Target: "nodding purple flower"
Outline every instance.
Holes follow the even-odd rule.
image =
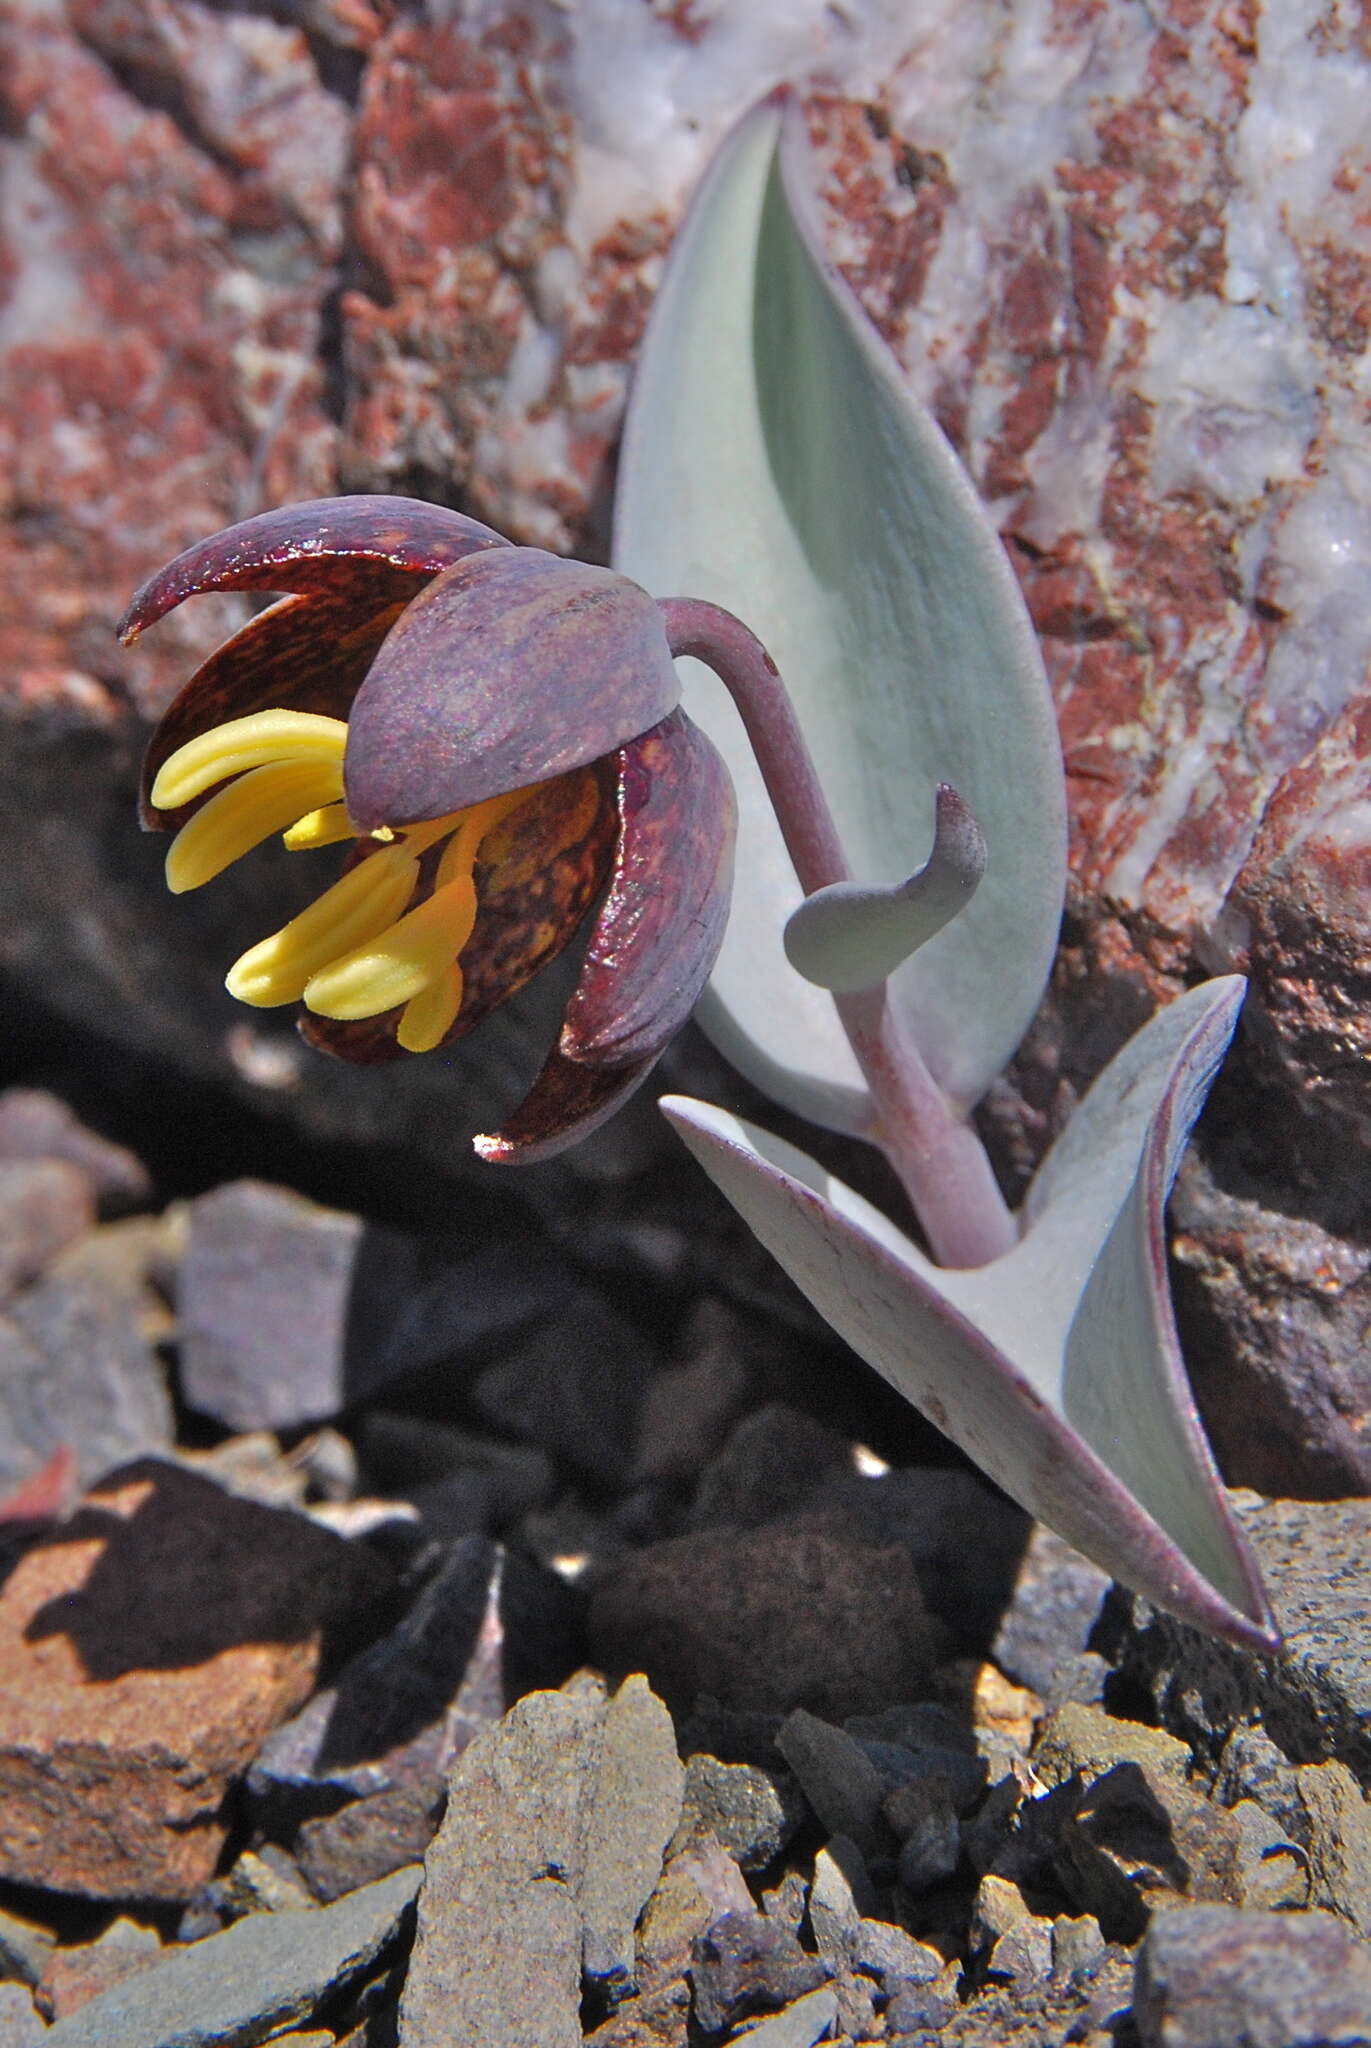
[[[193,594],[239,589],[289,592],[216,651],[181,690],[154,731],[146,759],[141,815],[148,829],[175,830],[166,875],[174,892],[198,887],[276,832],[297,851],[346,843],[342,872],[305,911],[238,959],[226,981],[236,998],[260,1008],[299,1003],[308,1040],[343,1059],[374,1063],[456,1041],[567,946],[595,904],[588,945],[556,1044],[525,1102],[476,1149],[496,1162],[546,1157],[596,1127],[641,1081],[700,996],[724,933],[730,890],[736,807],[727,771],[711,743],[678,706],[679,683],[656,603],[616,573],[511,545],[490,529],[453,511],[402,498],[357,497],[302,504],[245,521],[184,552],[139,590],[120,629],[127,643]]]

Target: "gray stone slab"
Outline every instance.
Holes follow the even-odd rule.
[[[590,1825],[581,1898],[584,1925],[583,1960],[586,1976],[615,1985],[628,1983],[634,1971],[634,1932],[637,1920],[661,1873],[664,1852],[680,1819],[685,1773],[677,1755],[672,1717],[641,1676],[628,1677],[608,1706],[603,1729],[603,1750]]]
[[[828,2034],[836,2022],[838,2013],[838,1996],[831,1988],[822,1987],[797,2000],[782,2012],[763,2022],[744,2036],[749,2048],[812,2048]]]
[[[422,1871],[411,1866],[328,1907],[308,1912],[255,1915],[186,1948],[96,1998],[43,2036],[44,2048],[248,2048],[310,2018],[330,1993],[362,1975],[382,1952],[419,1889]]]
[[[531,1693],[467,1748],[452,1775],[447,1812],[426,1859],[415,1946],[400,2009],[400,2048],[456,2048],[456,2044],[498,2043],[500,2048],[581,2048],[580,1999],[583,1926],[578,1896],[585,1868],[606,1711],[604,1697],[591,1692]]]
[[[163,1372],[144,1326],[144,1303],[140,1287],[116,1285],[97,1272],[58,1268],[17,1297],[0,1323],[0,1489],[15,1485],[41,1467],[62,1442],[74,1447],[80,1479],[87,1484],[128,1460],[168,1448],[175,1427]]]

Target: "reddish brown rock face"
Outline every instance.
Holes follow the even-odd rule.
[[[150,1460],[123,1469],[91,1493],[73,1518],[24,1552],[0,1591],[0,1873],[10,1879],[98,1897],[183,1898],[212,1875],[226,1832],[220,1809],[230,1782],[246,1769],[266,1735],[312,1692],[326,1637],[384,1592],[389,1575],[368,1553],[295,1515],[244,1501],[177,1467]]]

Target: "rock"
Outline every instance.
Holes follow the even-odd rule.
[[[1104,1660],[1087,1645],[1110,1584],[1109,1577],[1051,1531],[1034,1523],[1018,1567],[1010,1601],[999,1619],[989,1649],[994,1662],[1009,1678],[1031,1688],[1051,1708],[1068,1699],[1098,1700],[1107,1670]]]
[[[1071,1702],[1056,1709],[1043,1724],[1031,1755],[1034,1774],[1048,1787],[1060,1785],[1079,1772],[1089,1783],[1120,1763],[1133,1763],[1174,1784],[1183,1785],[1189,1777],[1191,1758],[1187,1745],[1162,1731],[1141,1723],[1121,1720],[1090,1704]]]
[[[1103,2048],[1125,2036],[1131,2002],[1132,1961],[1127,1952],[1111,1946],[1095,1962],[1066,1979],[1043,1978],[987,1988],[965,2003],[956,2001],[936,2032],[938,2048],[1042,2048],[1046,2044],[1088,2042],[1091,2048]],[[925,2048],[922,2036],[914,2036],[918,2048]],[[906,2048],[906,2037],[898,2036],[899,2048]]]
[[[643,1386],[655,1363],[649,1338],[587,1289],[567,1302],[557,1317],[519,1343],[504,1348],[501,1357],[478,1375],[470,1392],[476,1411],[500,1432],[539,1446],[560,1465],[613,1492],[621,1491],[629,1474],[628,1449],[633,1440]]]
[[[296,1865],[273,1845],[266,1845],[265,1855],[248,1850],[239,1855],[223,1879],[217,1881],[225,1910],[229,1917],[236,1918],[254,1912],[275,1912],[311,1909],[316,1901],[301,1882]]]
[[[817,1853],[809,1899],[809,1915],[815,1946],[822,1957],[839,1973],[850,1964],[862,1923],[861,1911],[840,1854],[837,1858],[828,1848]]]
[[[1076,1917],[1058,1915],[1053,1919],[1051,1950],[1053,1975],[1067,1979],[1080,1971],[1089,1971],[1097,1965],[1107,1946],[1098,1921],[1091,1915]]]
[[[1321,1765],[1303,1765],[1296,1770],[1297,1791],[1308,1820],[1306,1840],[1312,1904],[1334,1908],[1365,1937],[1371,1937],[1371,1806],[1344,1765],[1332,1761]]]
[[[1240,1884],[1239,1901],[1243,1906],[1273,1910],[1306,1907],[1311,1901],[1310,1859],[1304,1849],[1288,1840],[1280,1824],[1253,1800],[1241,1800],[1230,1811],[1239,1831],[1238,1855]]]
[[[580,1893],[583,1928],[583,1969],[587,1977],[612,1989],[631,1985],[634,1973],[634,1931],[640,1914],[661,1873],[664,1853],[681,1817],[685,1774],[677,1756],[671,1717],[641,1677],[629,1677],[611,1701],[603,1723],[603,1745],[590,1821]]]
[[[399,1492],[418,1507],[430,1532],[442,1542],[467,1534],[500,1532],[552,1496],[556,1481],[551,1459],[535,1446],[509,1443],[424,1418],[372,1406],[360,1417],[355,1439],[370,1482],[384,1492]],[[454,1526],[457,1516],[465,1517],[465,1526]]]
[[[56,1938],[50,1927],[5,1909],[0,1909],[0,1980],[17,1980],[31,1987],[39,1983]]]
[[[799,1871],[791,1869],[785,1872],[777,1886],[761,1892],[761,1904],[764,1911],[791,1932],[798,1935],[803,1924],[808,1905],[809,1885]]]
[[[441,1790],[427,1791],[422,1784],[401,1784],[352,1800],[335,1813],[302,1822],[294,1837],[293,1852],[314,1899],[328,1903],[392,1872],[423,1860],[442,1814]]]
[[[755,1912],[727,1914],[696,1940],[690,1972],[696,2022],[707,2033],[719,2032],[756,2013],[775,2012],[823,1984],[830,1971],[823,1962],[804,1953],[797,1940],[775,1921]]]
[[[901,1545],[913,1565],[930,1611],[969,1649],[987,1646],[1010,1599],[1032,1525],[1025,1513],[978,1474],[961,1466],[909,1467],[870,1477],[851,1469],[829,1474],[804,1510],[805,1519],[868,1543]]]
[[[835,1991],[827,1987],[821,1987],[796,2000],[782,2011],[748,2031],[745,2038],[750,2048],[812,2048],[829,2034],[839,2017],[839,1998]]]
[[[671,1850],[683,1849],[696,1834],[710,1834],[733,1856],[743,1870],[760,1870],[773,1861],[800,1825],[801,1807],[788,1777],[781,1785],[774,1776],[747,1764],[730,1764],[698,1752],[687,1758],[682,1815]]]
[[[695,1479],[715,1454],[745,1404],[751,1375],[743,1353],[746,1337],[735,1312],[717,1297],[705,1296],[695,1307],[678,1342],[676,1361],[653,1376],[643,1390],[632,1469],[635,1481],[683,1481]]]
[[[727,1914],[748,1914],[754,1909],[752,1897],[736,1863],[711,1837],[701,1837],[669,1861],[645,1910],[639,1936],[639,1975],[645,1991],[683,1978],[691,1959],[694,1941]]]
[[[95,1204],[88,1181],[77,1167],[56,1159],[6,1161],[0,1158],[0,1298],[7,1297],[42,1271],[54,1256],[94,1224]]]
[[[562,1677],[575,1661],[575,1598],[561,1580],[481,1537],[468,1537],[446,1548],[403,1620],[354,1659],[290,1721],[270,1734],[249,1770],[247,1783],[257,1827],[291,1839],[311,1887],[322,1898],[335,1897],[398,1866],[408,1848],[421,1854],[431,1837],[452,1760],[524,1690]]]
[[[1336,1918],[1323,1912],[1266,1913],[1202,1906],[1160,1914],[1148,1930],[1137,1957],[1134,2012],[1141,2048],[1225,2048],[1240,2041],[1244,2048],[1362,2048],[1371,2040],[1371,1954]]]
[[[57,1948],[50,1956],[34,1996],[34,2004],[48,2022],[63,2021],[98,1996],[142,1970],[154,1965],[163,1955],[163,1945],[156,1930],[122,1918],[115,1921],[98,1940],[73,1948]]]
[[[63,1443],[73,1446],[82,1483],[92,1482],[126,1460],[165,1449],[172,1442],[173,1418],[163,1371],[144,1323],[141,1287],[112,1285],[107,1274],[62,1269],[60,1263],[10,1303],[0,1323],[0,1484],[11,1487],[35,1473]]]
[[[146,1459],[109,1476],[71,1521],[25,1550],[0,1591],[0,1866],[6,1877],[96,1896],[182,1899],[211,1874],[225,1834],[221,1802],[266,1735],[313,1687],[326,1642],[353,1628],[390,1584],[379,1562],[297,1516],[244,1502],[174,1465]]]
[[[952,1801],[938,1789],[932,1790],[917,1815],[911,1816],[907,1803],[897,1811],[903,1827],[897,1863],[897,1873],[904,1888],[916,1896],[934,1888],[954,1873],[961,1858],[961,1835]]]
[[[603,1740],[604,1702],[591,1697],[539,1692],[517,1703],[500,1723],[477,1736],[460,1757],[452,1776],[447,1812],[427,1856],[415,1947],[401,2004],[400,2037],[405,2048],[445,2048],[454,2039],[497,2040],[511,2048],[581,2048],[579,2015],[583,1928],[578,1899]]]
[[[1239,1492],[1233,1503],[1255,1553],[1285,1633],[1285,1653],[1266,1659],[1219,1643],[1129,1597],[1111,1601],[1102,1630],[1102,1649],[1124,1681],[1139,1688],[1161,1725],[1216,1762],[1233,1732],[1257,1721],[1287,1760],[1343,1762],[1362,1788],[1371,1790],[1371,1653],[1365,1561],[1371,1542],[1371,1501],[1264,1501]]]
[[[1208,1433],[1228,1483],[1278,1497],[1293,1495],[1329,1499],[1371,1491],[1371,1369],[1361,1337],[1371,1313],[1371,1248],[1339,1237],[1303,1215],[1280,1214],[1275,1207],[1221,1189],[1197,1159],[1184,1169],[1172,1199],[1178,1307],[1188,1324],[1190,1375]]]
[[[850,1467],[852,1447],[848,1439],[818,1419],[782,1401],[771,1401],[743,1416],[701,1474],[690,1516],[692,1527],[753,1529],[809,1504],[826,1480]]]
[[[0,2048],[39,2048],[48,2035],[48,2028],[34,2006],[31,1994],[25,1986],[11,1982],[0,1982]]]
[[[907,1760],[883,1802],[884,1816],[900,1841],[906,1840],[925,1824],[929,1816],[947,1809],[956,1814],[969,1813],[976,1805],[985,1789],[988,1773],[985,1758],[956,1749],[931,1746],[915,1753],[895,1747],[894,1755]],[[863,1744],[871,1755],[871,1745]]]
[[[78,1169],[89,1186],[104,1218],[149,1206],[153,1194],[150,1173],[134,1153],[87,1128],[64,1101],[44,1090],[13,1086],[0,1093],[0,1161],[61,1161]]]
[[[604,2023],[585,2036],[586,2048],[683,2048],[687,2038],[690,1991],[685,1978],[677,1977],[647,1992],[624,1999]]]
[[[917,2037],[924,2030],[939,2031],[958,2009],[959,2003],[956,1986],[957,1966],[953,1965],[951,1981],[899,1982],[887,2002],[885,2017],[888,2034],[903,2041],[906,2036]]]
[[[892,1980],[901,1984],[931,1982],[943,1972],[945,1960],[938,1951],[913,1939],[901,1926],[864,1917],[856,1929],[851,1945],[850,1958],[853,1967],[881,1980]]]
[[[799,1707],[786,1718],[776,1736],[776,1747],[794,1772],[808,1802],[829,1834],[848,1836],[865,1855],[889,1855],[892,1844],[883,1814],[885,1787],[880,1774],[861,1744],[848,1734]]]
[[[610,1701],[589,1684],[529,1695],[469,1745],[452,1774],[447,1813],[429,1852],[416,1947],[401,2006],[400,2036],[405,2048],[466,2038],[543,2048],[579,2043],[582,1960],[593,1978],[633,1988],[633,1929],[660,1870],[662,1850],[679,1817],[682,1777],[665,1711],[640,1680],[628,1682]]]
[[[515,1253],[498,1244],[474,1250],[462,1243],[419,1240],[367,1225],[357,1216],[321,1207],[286,1189],[241,1180],[194,1200],[178,1283],[183,1391],[189,1405],[238,1431],[293,1427],[335,1415],[406,1375],[469,1355],[557,1308],[567,1297],[567,1280],[556,1260]]]
[[[43,2038],[50,2048],[221,2048],[221,2044],[260,2042],[309,2017],[330,1997],[370,1971],[395,1937],[420,1886],[420,1871],[411,1867],[330,1906],[307,1914],[257,1914],[180,1951],[95,1999]]]
[[[1243,1897],[1240,1827],[1230,1813],[1165,1775],[1133,1762],[1121,1762],[1089,1782],[1062,1823],[1055,1865],[1060,1882],[1077,1905],[1098,1917],[1108,1937],[1135,1941],[1155,1908],[1171,1909],[1179,1900],[1235,1904]]]
[[[797,1704],[835,1719],[926,1690],[941,1634],[929,1618],[914,1570],[901,1550],[871,1548],[837,1535],[781,1524],[737,1534],[705,1530],[651,1545],[605,1564],[591,1582],[588,1626],[591,1655],[609,1671],[642,1668],[674,1708],[684,1713],[702,1693],[731,1708],[784,1713]]]

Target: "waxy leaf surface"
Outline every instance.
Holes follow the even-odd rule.
[[[974,1101],[1012,1053],[1039,999],[1054,947],[1064,884],[1064,806],[1057,730],[1036,643],[1006,557],[956,458],[820,249],[802,118],[767,102],[743,121],[713,162],[677,238],[635,376],[616,502],[615,564],[657,595],[707,598],[737,613],[770,648],[794,699],[859,884],[901,882],[925,857],[932,837],[936,784],[951,782],[979,822],[989,849],[986,875],[970,905],[895,974],[893,994],[933,1074],[959,1103]],[[822,1123],[858,1128],[866,1091],[830,998],[787,963],[780,936],[800,894],[738,721],[721,685],[696,662],[682,663],[685,707],[722,748],[739,792],[741,815],[734,914],[701,1020],[728,1056],[777,1099]]]
[[[940,1270],[886,1218],[801,1152],[709,1105],[669,1096],[663,1106],[687,1144],[767,1248],[843,1338],[1028,1510],[1123,1582],[1205,1630],[1262,1648],[1275,1646],[1274,1622],[1255,1565],[1234,1522],[1196,1414],[1177,1343],[1167,1287],[1163,1206],[1184,1145],[1234,1026],[1244,984],[1232,976],[1189,992],[1143,1027],[1097,1080],[1034,1180],[1020,1242],[1000,1259],[975,1270]]]

